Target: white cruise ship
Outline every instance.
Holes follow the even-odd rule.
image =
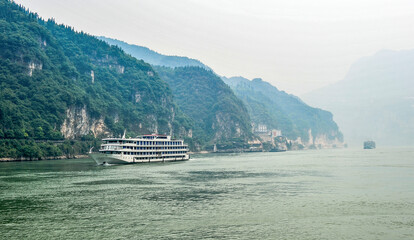
[[[188,145],[184,144],[183,140],[172,140],[171,136],[163,135],[157,135],[154,134],[150,135],[145,135],[134,138],[110,138],[102,139],[103,143],[100,148],[98,153],[89,153],[90,157],[94,159],[97,164],[115,164],[136,163],[157,162],[176,161],[189,160],[190,157],[188,153]]]

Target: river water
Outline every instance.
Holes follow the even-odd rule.
[[[320,150],[273,153],[217,154],[196,155],[188,162],[124,165],[98,166],[90,159],[0,163],[0,239],[414,239],[414,148],[378,148],[374,150],[346,149]]]

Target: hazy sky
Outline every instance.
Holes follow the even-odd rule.
[[[15,0],[45,18],[54,18],[57,22],[72,26],[77,30],[100,36],[105,36],[148,47],[161,53],[171,55],[180,55],[198,59],[213,69],[217,74],[227,76],[243,76],[249,78],[260,77],[282,90],[295,94],[301,94],[342,79],[352,63],[360,57],[373,54],[382,49],[390,49],[397,50],[414,48],[414,0],[372,0],[368,1],[360,0],[202,0],[75,0]]]

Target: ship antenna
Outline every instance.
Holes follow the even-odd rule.
[[[124,139],[126,135],[126,130],[125,128],[122,138]]]

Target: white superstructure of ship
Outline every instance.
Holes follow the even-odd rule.
[[[98,164],[114,164],[137,163],[159,162],[178,161],[189,160],[188,145],[184,144],[184,140],[175,140],[170,137],[172,136],[164,135],[153,134],[149,135],[143,135],[136,138],[106,138],[102,140],[103,142],[98,153],[89,153],[90,157]]]

